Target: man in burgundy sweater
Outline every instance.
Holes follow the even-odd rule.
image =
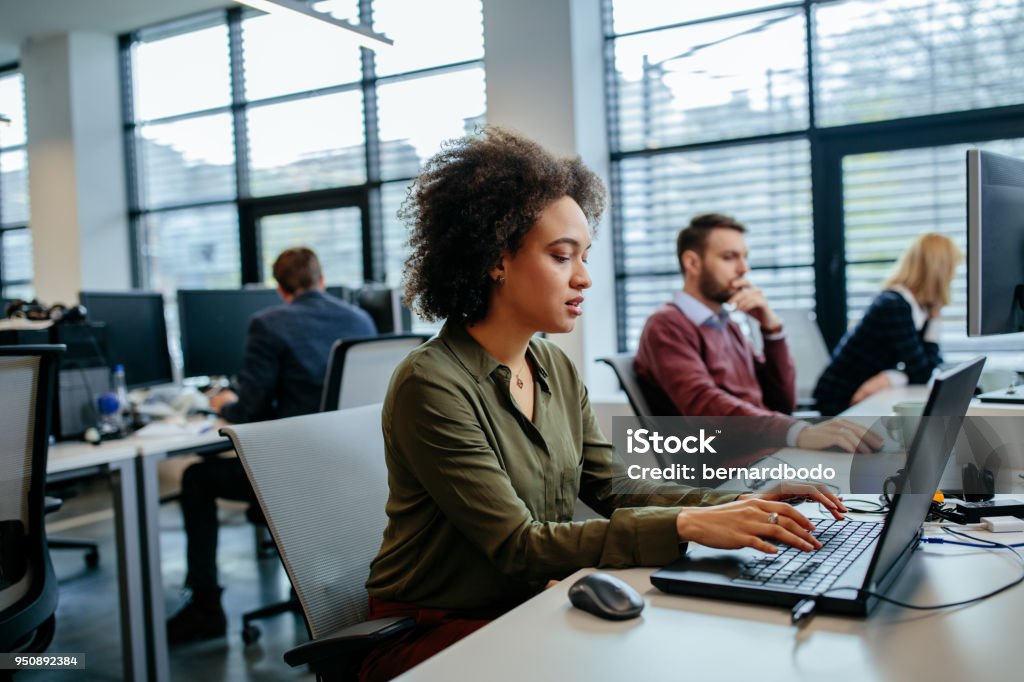
[[[744,237],[747,228],[730,217],[718,214],[698,214],[677,237],[677,254],[685,284],[670,303],[664,304],[648,319],[640,339],[634,369],[656,415],[765,417],[747,425],[760,447],[797,447],[814,450],[837,447],[849,452],[874,450],[882,444],[879,438],[862,426],[842,419],[811,426],[789,416],[795,405],[795,371],[785,338],[781,319],[773,312],[763,292],[746,280],[748,251]],[[746,313],[752,322],[759,324],[764,341],[763,354],[758,354],[729,315],[730,309]]]

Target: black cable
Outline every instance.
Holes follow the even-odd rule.
[[[922,605],[912,604],[893,599],[877,592],[853,587],[842,587],[832,588],[817,595],[819,597],[832,592],[843,590],[856,590],[863,596],[873,597],[885,602],[904,608],[915,610],[935,610],[972,604],[999,594],[1024,582],[1024,570],[1021,575],[1012,581],[996,589],[982,595],[961,601],[934,605]],[[946,532],[985,544],[976,546],[992,549],[1006,549],[1012,552],[1024,568],[1024,557],[1013,546],[998,542],[982,539],[950,528],[942,527]]]
[[[872,500],[858,500],[843,500],[844,506],[851,512],[867,514],[888,514],[888,505],[881,502],[877,502]],[[862,507],[859,505],[873,505],[868,507]]]

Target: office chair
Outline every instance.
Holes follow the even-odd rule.
[[[77,540],[68,538],[50,537],[48,541],[49,550],[60,549],[72,549],[85,550],[84,561],[89,568],[96,568],[99,563],[99,549],[97,541]],[[63,506],[63,499],[46,495],[44,499],[44,514],[49,514],[58,510]]]
[[[597,362],[603,362],[612,368],[622,389],[626,394],[628,401],[636,416],[642,420],[649,417],[654,416],[633,369],[635,354],[631,353],[620,353],[606,357],[597,358]]]
[[[782,319],[788,345],[794,361],[796,376],[797,410],[801,412],[801,416],[817,416],[821,413],[815,412],[816,404],[812,394],[819,378],[831,361],[831,356],[817,321],[815,312],[808,308],[775,308],[775,312]]]
[[[284,657],[289,666],[310,665],[320,679],[350,679],[363,655],[372,645],[413,627],[413,618],[389,618],[367,621],[367,594],[364,586],[371,562],[377,553],[387,520],[385,510],[388,490],[383,437],[380,426],[380,403],[344,410],[222,428],[220,432],[230,438],[241,459],[301,605],[311,640],[287,652]]]
[[[330,411],[383,402],[393,370],[411,351],[428,339],[428,335],[401,334],[337,340],[332,347],[325,378],[320,411]],[[300,612],[301,608],[293,588],[289,598],[243,613],[241,630],[243,642],[248,645],[256,642],[262,633],[252,622],[288,612]],[[265,537],[266,526],[258,507],[252,506],[247,512],[247,517],[254,525],[256,532],[257,558],[265,558],[275,553],[274,544]]]
[[[431,337],[421,334],[399,334],[339,340],[332,347],[325,379],[320,411],[343,409],[382,402],[386,394],[391,376],[399,363],[414,349]]]
[[[658,422],[659,417],[655,415],[634,370],[635,353],[620,353],[610,356],[597,358],[597,362],[603,362],[612,368],[622,389],[625,393],[632,409],[641,426],[652,431],[666,431],[665,427],[659,427]],[[655,453],[655,458],[661,466],[669,466],[673,463],[667,455]]]
[[[65,349],[64,345],[37,346],[0,346],[0,513],[0,652],[39,653],[45,650],[53,638],[58,597],[57,584],[49,556],[43,519],[46,464],[56,386],[58,357]]]

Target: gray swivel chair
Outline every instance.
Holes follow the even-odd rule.
[[[643,420],[653,415],[647,399],[644,394],[633,368],[635,353],[620,353],[610,356],[597,358],[597,362],[602,362],[610,366],[615,373],[621,388],[625,392],[631,407],[637,417]]]
[[[413,334],[390,334],[371,337],[338,340],[332,346],[321,399],[321,411],[330,411],[383,402],[390,379],[395,369],[408,353],[428,339],[429,335]],[[289,598],[243,613],[241,634],[244,644],[252,644],[259,639],[261,631],[253,622],[285,613],[301,611],[293,590]],[[246,514],[256,528],[258,557],[263,558],[275,554],[274,544],[265,538],[266,527],[258,508],[251,508]]]
[[[356,408],[222,428],[221,433],[231,439],[247,473],[301,606],[311,640],[285,653],[285,661],[294,666],[309,664],[321,680],[350,678],[362,655],[371,645],[411,628],[415,621],[410,618],[390,618],[367,621],[367,594],[364,586],[371,562],[379,548],[386,523],[385,504],[388,496],[387,473],[380,422],[380,403]]]
[[[390,378],[398,364],[414,349],[431,337],[421,334],[397,334],[362,338],[343,339],[336,342],[331,350],[321,403],[321,411],[343,409],[382,402],[386,394]]]
[[[49,557],[43,518],[47,455],[59,356],[65,349],[64,345],[42,346],[0,346],[0,651],[11,653],[40,653],[52,642],[58,598],[57,583]]]
[[[819,413],[811,412],[817,407],[812,394],[819,378],[831,361],[831,356],[822,334],[814,311],[807,308],[775,308],[775,312],[782,319],[789,348],[794,361],[796,377],[797,410],[803,411],[803,416],[812,416]]]
[[[630,406],[641,425],[645,428],[655,431],[665,431],[657,425],[658,417],[654,413],[633,368],[634,364],[635,354],[631,353],[620,353],[606,357],[597,358],[597,362],[602,362],[610,366],[614,372],[622,389],[626,393]],[[661,466],[668,466],[673,463],[665,454],[656,454],[655,458]]]

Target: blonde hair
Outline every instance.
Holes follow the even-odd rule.
[[[883,288],[887,289],[896,286],[905,286],[924,309],[935,309],[949,304],[952,280],[959,264],[963,259],[963,253],[949,237],[936,233],[926,233],[918,236],[902,255],[893,272],[885,282]]]

